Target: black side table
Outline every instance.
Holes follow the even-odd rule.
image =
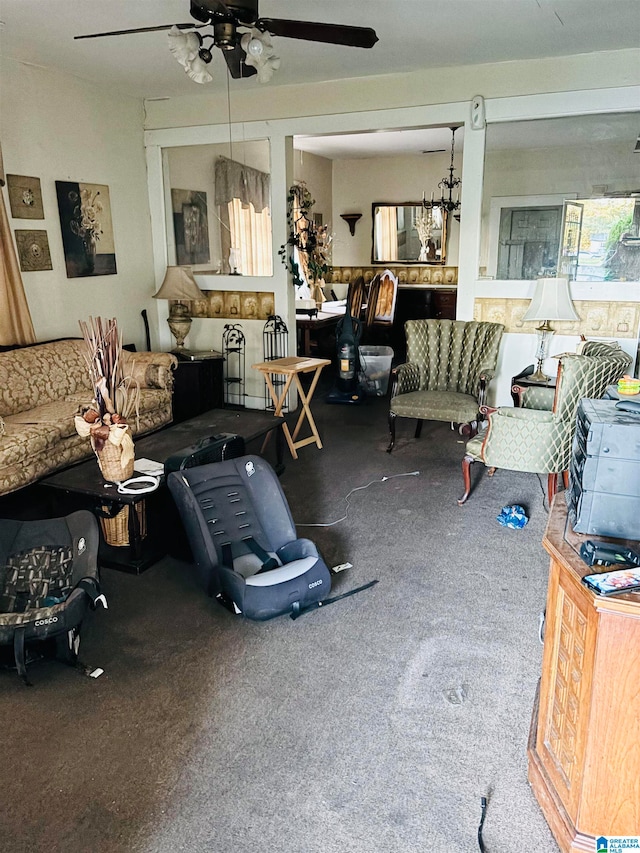
[[[539,387],[540,388],[556,388],[556,377],[552,377],[545,383],[536,382],[530,381],[529,377],[534,373],[535,368],[532,364],[511,380],[511,394],[513,401],[515,407],[520,407],[520,397],[515,388]]]
[[[224,359],[223,354],[195,360],[178,357],[178,364],[174,373],[173,412],[173,422],[178,423],[191,418],[215,408],[222,408],[224,404],[223,381],[223,367]]]

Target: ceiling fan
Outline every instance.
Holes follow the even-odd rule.
[[[75,39],[96,38],[142,32],[169,30],[170,50],[192,79],[199,83],[209,82],[212,78],[206,67],[212,60],[212,47],[217,47],[222,51],[232,78],[242,78],[257,75],[260,82],[266,82],[281,62],[274,53],[270,35],[355,47],[370,48],[379,40],[372,28],[273,18],[260,18],[258,12],[258,0],[190,0],[190,13],[197,23],[186,23],[146,27],[76,36]]]

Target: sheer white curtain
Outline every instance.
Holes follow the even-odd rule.
[[[263,276],[271,276],[273,271],[271,237],[271,215],[267,207],[258,214],[252,204],[244,206],[239,199],[234,198],[228,205],[229,222],[231,247],[236,249],[238,253],[238,272],[244,275]]]
[[[386,207],[378,208],[376,212],[376,257],[386,261],[398,260],[397,214],[396,207]]]

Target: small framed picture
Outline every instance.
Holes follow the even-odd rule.
[[[42,198],[40,180],[34,177],[7,174],[7,184],[12,218],[20,219],[44,219],[43,205]]]
[[[53,270],[50,253],[47,232],[43,230],[15,230],[17,250],[21,272]]]

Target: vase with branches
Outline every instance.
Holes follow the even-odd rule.
[[[119,482],[132,476],[134,463],[134,447],[128,420],[138,409],[138,389],[133,380],[124,374],[122,339],[115,319],[89,318],[88,322],[79,322],[85,344],[84,355],[94,396],[93,403],[75,417],[76,431],[82,436],[89,437],[105,480]]]
[[[433,208],[422,205],[423,207],[415,221],[415,227],[420,241],[421,247],[418,260],[424,262],[431,260],[434,255],[435,246],[431,240],[434,223]]]

